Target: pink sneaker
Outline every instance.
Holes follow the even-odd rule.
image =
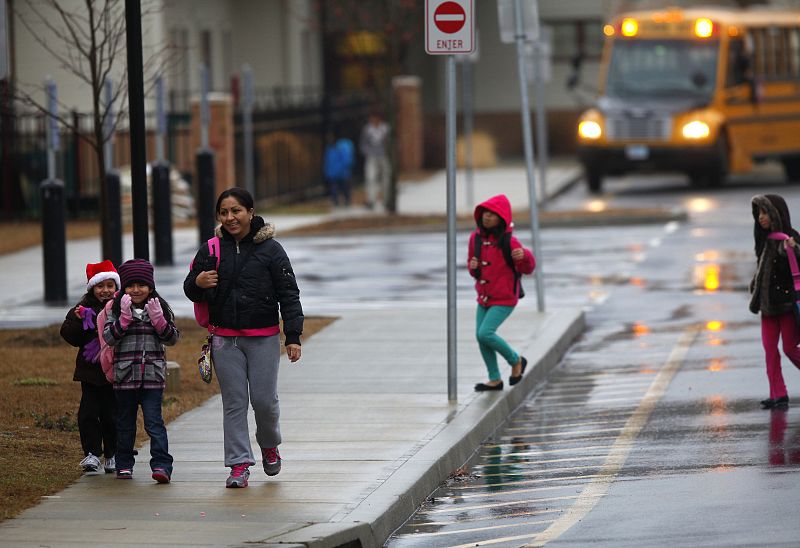
[[[226,488],[242,488],[247,487],[249,475],[250,475],[248,463],[241,463],[241,464],[232,465],[230,474],[226,481]]]
[[[270,447],[268,448],[262,448],[263,465],[265,473],[269,476],[275,476],[281,471],[281,458],[277,447]]]

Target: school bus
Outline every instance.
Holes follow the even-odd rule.
[[[694,186],[713,186],[721,184],[729,174],[747,173],[756,163],[771,160],[781,161],[788,182],[800,182],[800,11],[691,9],[669,9],[631,12],[619,15],[604,27],[606,38],[601,64],[599,98],[595,106],[581,114],[577,126],[578,153],[590,192],[601,193],[603,177],[638,171],[678,171],[686,173]]]

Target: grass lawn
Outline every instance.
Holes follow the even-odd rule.
[[[59,335],[60,324],[38,329],[0,330],[0,347],[5,348],[5,358],[0,364],[0,389],[4,396],[0,401],[0,520],[5,520],[36,504],[42,496],[57,493],[82,474],[78,464],[83,456],[76,422],[81,390],[79,383],[72,381],[76,348],[69,346]],[[196,361],[207,332],[191,319],[178,319],[176,323],[183,336],[178,344],[167,348],[168,359],[181,364],[181,386],[178,392],[164,394],[163,414],[167,423],[204,402],[211,396],[219,392],[216,380],[209,384],[202,383],[196,368]],[[333,322],[333,318],[306,317],[304,331],[304,340]],[[140,414],[137,442],[147,441]]]

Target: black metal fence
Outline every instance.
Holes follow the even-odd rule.
[[[269,203],[287,203],[323,195],[326,191],[322,174],[322,161],[326,128],[336,130],[337,136],[348,136],[356,142],[360,128],[373,104],[370,97],[357,95],[336,97],[325,103],[320,93],[302,89],[292,93],[282,88],[279,94],[263,92],[256,97],[253,120],[255,199]],[[40,214],[39,186],[47,177],[47,116],[37,113],[10,112],[6,109],[0,115],[0,173],[4,190],[0,196],[0,213],[4,219],[38,219]],[[93,123],[91,114],[72,112],[69,116],[72,128],[60,127],[60,149],[56,154],[56,177],[64,181],[68,218],[97,218],[100,190],[100,175],[95,152],[89,141],[80,137],[93,135]],[[168,113],[165,158],[191,182],[193,178],[195,151],[199,138],[194,134],[187,102],[187,110]],[[131,159],[126,117],[121,115],[113,147],[113,166],[128,166]],[[234,116],[235,171],[237,184],[244,186],[244,162],[242,117],[238,109]],[[155,134],[147,131],[147,159],[155,160]],[[148,127],[155,127],[154,114],[148,114]],[[181,103],[173,96],[170,103]]]

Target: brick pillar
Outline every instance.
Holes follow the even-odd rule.
[[[395,113],[397,157],[397,168],[400,173],[418,171],[423,167],[424,135],[421,90],[421,78],[414,76],[399,76],[392,79],[394,98],[396,109]]]
[[[208,97],[210,114],[209,133],[209,146],[215,153],[215,195],[218,196],[223,190],[236,186],[233,106],[233,102],[230,94],[222,93],[210,93]],[[201,145],[200,106],[199,97],[193,97],[191,104],[191,138],[192,150],[197,150]],[[193,180],[197,180],[195,173]]]

